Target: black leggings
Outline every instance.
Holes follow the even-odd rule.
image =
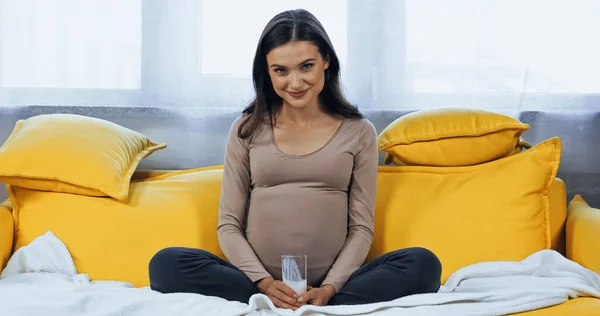
[[[440,286],[441,270],[441,264],[437,257],[429,250],[422,248],[407,248],[385,254],[364,265],[353,273],[343,288],[330,300],[329,305],[342,305],[361,304],[388,301],[412,294],[437,292]],[[250,297],[260,292],[255,284],[240,270],[228,262],[208,252],[198,249],[178,247],[171,247],[159,251],[151,260],[149,266],[150,287],[154,290],[164,293],[187,292],[220,297],[228,300],[248,303]]]

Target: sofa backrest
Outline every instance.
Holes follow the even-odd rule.
[[[68,113],[85,115],[105,119],[145,134],[158,141],[167,143],[168,147],[152,155],[141,162],[138,169],[185,169],[222,164],[226,135],[234,119],[240,114],[240,110],[220,110],[201,108],[122,107],[70,106],[32,106],[0,107],[0,138],[3,142],[12,130],[16,121],[36,115],[55,113]],[[518,118],[523,122],[531,125],[531,129],[522,136],[533,145],[553,136],[559,136],[563,141],[562,162],[557,176],[565,181],[569,200],[576,194],[580,194],[592,205],[600,206],[600,166],[597,162],[600,155],[600,146],[594,146],[600,136],[600,110],[587,112],[548,112],[526,111],[519,113]],[[380,133],[389,124],[408,111],[370,110],[364,112]],[[0,201],[7,197],[6,190],[0,188]],[[383,164],[383,154],[381,154],[381,164]]]

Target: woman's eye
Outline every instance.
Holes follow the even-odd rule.
[[[277,73],[281,73],[285,72],[285,69],[281,68],[276,68],[274,71]]]
[[[304,64],[302,67],[303,70],[305,70],[310,68],[314,65],[311,63],[306,63],[308,64]]]

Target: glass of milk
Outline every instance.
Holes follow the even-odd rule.
[[[307,256],[304,254],[283,254],[282,257],[282,282],[289,286],[291,288],[299,295],[300,295],[306,292],[307,284]]]

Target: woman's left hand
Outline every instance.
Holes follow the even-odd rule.
[[[328,284],[321,287],[317,288],[308,287],[306,292],[297,298],[298,302],[303,304],[306,303],[317,306],[325,306],[332,299],[335,294],[335,288],[331,285]]]

